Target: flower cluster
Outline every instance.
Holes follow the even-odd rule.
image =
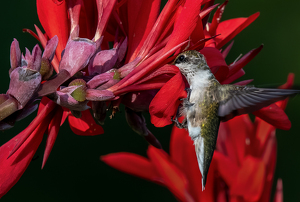
[[[175,196],[180,201],[200,201],[213,202],[238,201],[242,202],[253,201],[261,202],[270,201],[272,185],[276,162],[277,145],[275,135],[275,127],[257,117],[253,123],[250,119],[248,115],[242,115],[226,122],[221,123],[218,136],[217,147],[213,157],[208,176],[208,183],[202,193],[201,175],[199,171],[197,159],[194,149],[193,142],[189,136],[187,130],[178,128],[174,126],[171,137],[169,154],[150,145],[147,152],[149,159],[135,154],[125,152],[109,154],[101,157],[102,161],[119,170],[145,179],[167,187]],[[277,183],[277,189],[274,198],[274,202],[283,202],[282,186],[282,182],[280,178]],[[293,75],[290,74],[287,83],[281,88],[290,88],[293,83]],[[282,109],[286,108],[287,100],[274,104]]]
[[[43,53],[37,44],[31,52],[26,49],[25,57],[21,52],[16,38],[11,45],[11,53],[10,84],[7,93],[0,95],[0,126],[2,130],[11,128],[18,121],[37,109],[36,101],[40,98],[37,115],[27,128],[0,147],[0,198],[21,178],[43,138],[43,134],[47,132],[47,141],[42,166],[43,168],[53,147],[61,125],[67,119],[74,134],[86,136],[102,134],[104,130],[100,125],[104,124],[107,111],[111,109],[111,117],[117,112],[120,104],[125,104],[127,122],[135,132],[142,136],[152,145],[149,149],[149,157],[155,159],[154,166],[162,168],[155,171],[148,161],[135,156],[125,163],[142,164],[152,176],[139,175],[137,170],[125,170],[151,180],[155,179],[169,187],[180,200],[198,200],[205,195],[209,195],[209,191],[199,193],[195,190],[201,185],[188,185],[197,181],[189,181],[195,173],[195,179],[200,179],[198,168],[189,173],[183,166],[186,162],[169,163],[170,159],[162,150],[159,142],[146,126],[142,111],[150,111],[151,121],[156,127],[162,127],[172,123],[171,119],[176,113],[182,98],[186,97],[185,89],[188,85],[178,68],[170,64],[178,54],[184,50],[198,50],[206,57],[208,65],[220,83],[225,84],[231,83],[245,74],[243,67],[259,53],[263,46],[252,50],[229,65],[224,61],[234,42],[222,50],[223,46],[229,42],[240,32],[255,20],[260,14],[256,13],[247,18],[238,18],[220,22],[227,0],[213,14],[212,11],[217,7],[212,0],[169,0],[160,13],[161,0],[93,0],[89,1],[77,0],[37,0],[37,12],[45,34],[36,26],[36,33],[26,29],[39,41],[44,49]],[[216,153],[210,174],[218,167],[222,167],[222,161],[234,161],[230,164],[236,172],[244,172],[248,174],[261,166],[266,166],[257,178],[264,179],[267,169],[274,169],[274,158],[270,166],[237,151],[233,155],[241,155],[237,162],[226,146],[229,143],[219,140],[218,146],[220,153]],[[255,112],[256,116],[277,128],[290,129],[290,122],[281,107],[274,105]],[[182,144],[176,148],[174,161],[181,161],[185,158],[178,158],[188,151],[187,160],[196,165],[190,141],[184,135],[173,135],[172,144]],[[222,195],[229,188],[235,190],[230,195],[247,198],[240,185],[230,178],[227,167],[223,172],[219,172],[220,182],[225,182],[224,187],[216,186]],[[230,131],[230,123],[222,125],[222,132],[232,137],[236,130]],[[275,141],[272,127],[264,139],[266,142]],[[256,185],[250,197],[259,198],[262,192]],[[249,84],[251,80],[238,82],[239,86]],[[247,169],[249,164],[254,165],[251,170],[244,171],[244,163]],[[250,154],[260,159],[263,151],[258,154]],[[257,130],[257,121],[254,126],[246,126]],[[212,22],[208,22],[209,15],[213,15]],[[245,115],[234,120],[245,119]],[[217,182],[210,181],[208,187]],[[242,150],[247,152],[248,145]],[[267,148],[263,144],[261,150]],[[173,172],[165,172],[168,168]],[[274,117],[274,113],[281,114]],[[103,159],[108,162],[109,157]],[[183,129],[180,133],[186,133]],[[213,187],[207,189],[213,191]]]

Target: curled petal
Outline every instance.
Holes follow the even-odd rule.
[[[171,118],[176,115],[177,109],[181,101],[178,99],[185,98],[186,96],[186,92],[184,91],[185,87],[185,83],[183,78],[180,72],[179,72],[166,83],[160,90],[153,99],[149,107],[149,111],[151,116],[151,123],[155,125],[157,127],[163,127],[167,125],[172,124]],[[169,93],[171,92],[178,92],[176,93]]]

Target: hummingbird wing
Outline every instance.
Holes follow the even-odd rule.
[[[267,106],[277,101],[282,100],[290,96],[300,93],[300,90],[286,89],[279,89],[259,88],[248,86],[224,85],[220,85],[218,90],[219,96],[219,104],[218,115],[222,121],[227,121],[231,119],[236,116],[243,114],[251,113],[262,108]]]

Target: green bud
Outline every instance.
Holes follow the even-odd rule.
[[[71,82],[70,82],[69,86],[81,86],[79,87],[71,93],[71,96],[76,100],[79,102],[82,102],[86,100],[86,91],[87,87],[86,86],[86,82],[84,80],[80,79],[76,79]]]

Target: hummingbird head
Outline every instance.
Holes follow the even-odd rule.
[[[210,70],[206,62],[204,55],[195,50],[188,50],[190,51],[186,51],[178,55],[174,61],[173,64],[179,68],[182,74],[186,77],[194,76],[197,72],[205,71]]]

